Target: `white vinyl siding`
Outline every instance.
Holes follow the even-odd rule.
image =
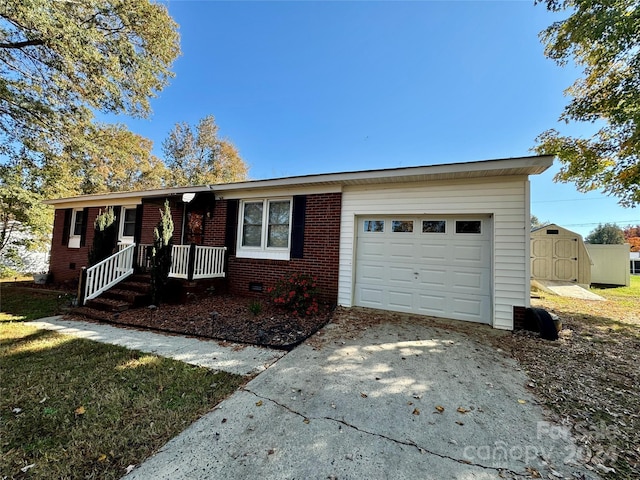
[[[344,186],[342,200],[338,304],[352,307],[354,298],[356,221],[358,216],[369,215],[373,218],[377,215],[412,215],[426,218],[430,215],[455,215],[474,214],[491,216],[492,260],[491,277],[492,302],[491,311],[493,317],[490,322],[495,328],[513,329],[513,306],[529,306],[529,280],[528,276],[529,248],[529,219],[526,215],[528,202],[528,179],[524,176],[511,177],[491,177],[467,180],[409,183],[393,187],[385,185]],[[455,225],[448,225],[447,229],[455,229]]]

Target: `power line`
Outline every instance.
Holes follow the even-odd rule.
[[[624,220],[620,221],[610,221],[604,222],[605,223],[610,223],[628,225],[639,224],[640,220]],[[596,222],[597,223],[589,223],[567,224],[561,224],[564,226],[583,226],[602,225],[603,223],[603,222]]]
[[[578,198],[574,199],[569,199],[549,200],[545,200],[533,201],[530,203],[546,203],[567,202],[588,201],[598,201],[607,200],[610,198]]]

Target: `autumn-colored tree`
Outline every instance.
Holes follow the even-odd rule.
[[[215,116],[209,115],[199,121],[195,128],[186,123],[177,123],[163,144],[166,165],[169,169],[168,183],[172,186],[203,185],[241,181],[247,178],[248,168],[233,144],[229,141],[218,137],[218,127],[215,123]]]
[[[538,136],[536,150],[539,154],[557,154],[562,167],[556,177],[557,181],[574,182],[580,192],[601,188],[607,193],[617,197],[623,206],[633,206],[640,203],[640,37],[640,15],[637,3],[626,0],[595,1],[591,0],[535,0],[553,11],[567,11],[565,18],[555,22],[541,33],[546,56],[564,67],[570,60],[583,69],[583,75],[564,92],[571,98],[560,117],[560,121],[596,123],[599,129],[589,138],[566,136],[553,128]]]
[[[626,243],[630,244],[631,248],[629,249],[633,252],[640,252],[640,225],[632,226],[630,225],[623,229],[623,233]]]
[[[152,141],[132,132],[122,125],[95,124],[87,130],[82,141],[82,146],[78,145],[61,154],[48,159],[47,168],[42,180],[43,188],[54,196],[56,189],[65,196],[76,194],[88,194],[158,188],[163,186],[167,170],[162,161],[152,154]],[[64,191],[60,191],[60,183],[64,184]]]

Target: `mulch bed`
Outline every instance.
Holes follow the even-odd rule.
[[[104,320],[110,323],[215,339],[289,350],[315,333],[331,319],[332,309],[326,305],[321,305],[319,313],[311,316],[298,317],[265,301],[229,295],[213,295],[202,297],[192,297],[184,304],[177,305],[163,304],[156,308],[150,307],[133,309],[114,314],[105,315]],[[72,309],[66,317],[74,318],[78,316]]]

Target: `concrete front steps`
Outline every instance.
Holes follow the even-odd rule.
[[[74,309],[73,313],[97,320],[103,320],[107,321],[112,320],[115,314],[133,308],[141,307],[149,304],[151,296],[150,276],[147,274],[136,274],[119,283],[96,298],[87,301],[84,306]]]

